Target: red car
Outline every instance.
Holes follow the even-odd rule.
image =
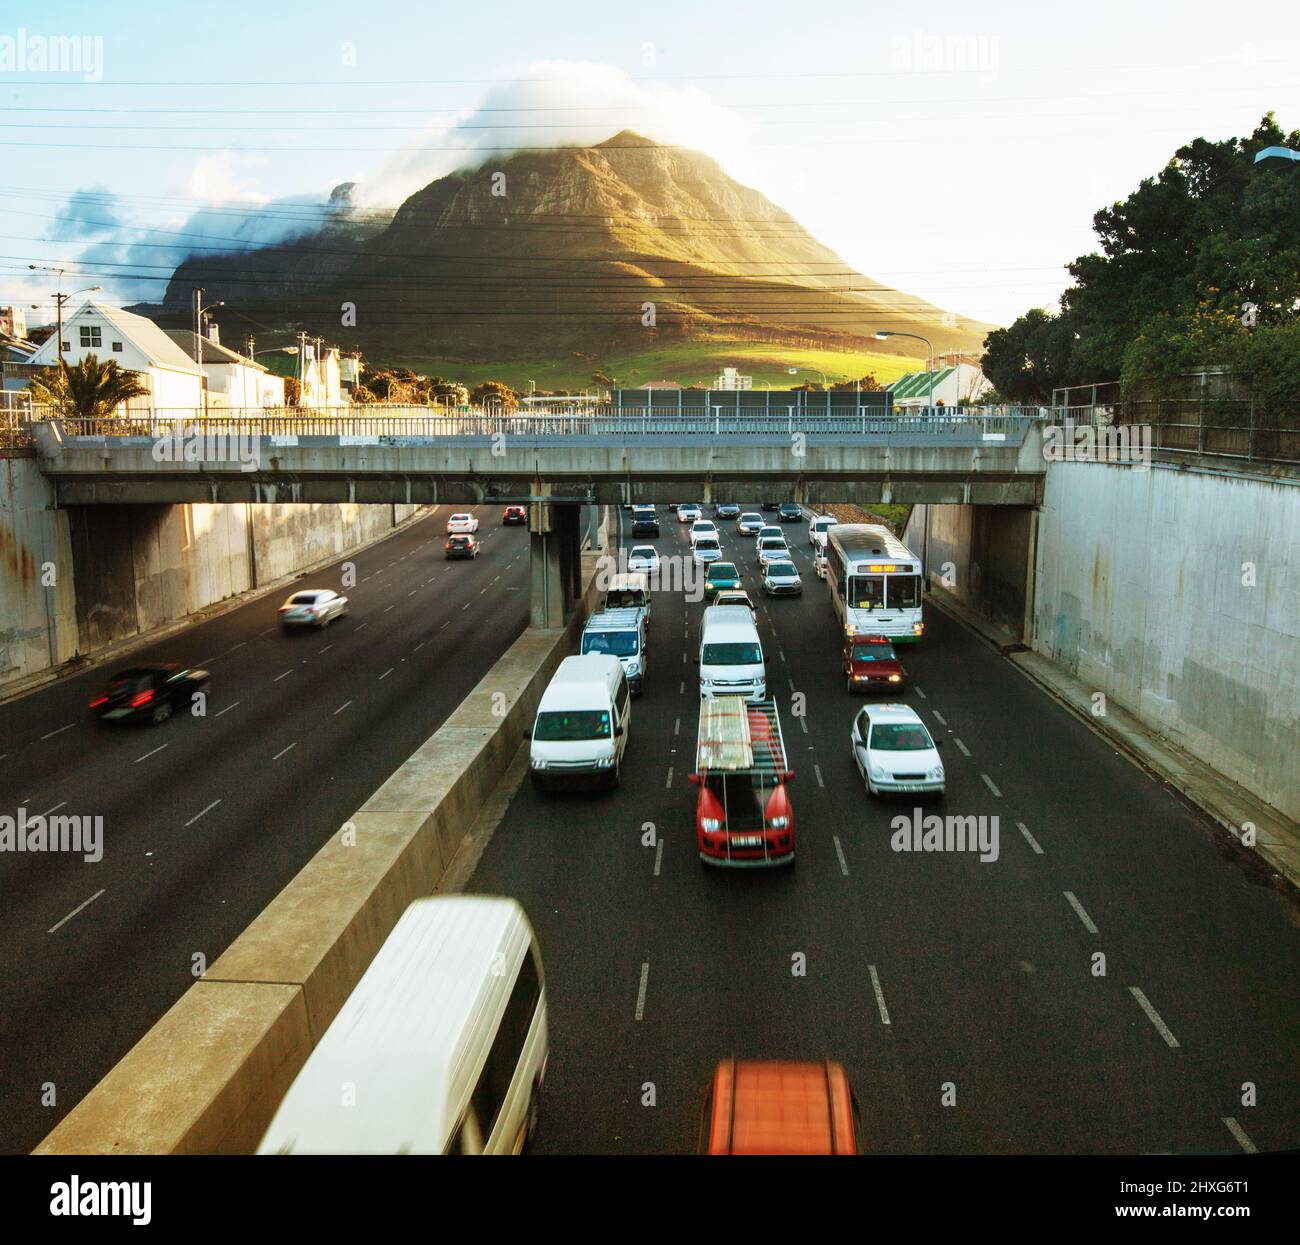
[[[696,770],[688,779],[699,788],[696,813],[697,845],[702,863],[738,867],[757,867],[793,864],[795,857],[793,815],[786,786],[794,776],[787,763],[775,701],[748,703],[740,696],[721,696],[701,701]]]
[[[861,635],[846,639],[843,652],[843,670],[846,680],[846,689],[851,693],[874,691],[897,692],[905,681],[905,674],[888,637]]]
[[[511,505],[504,508],[502,519],[502,525],[526,525],[528,520],[527,509],[524,505]]]

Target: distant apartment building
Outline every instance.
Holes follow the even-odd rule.
[[[22,339],[27,338],[27,329],[25,311],[21,306],[0,306],[0,334],[11,338]]]
[[[753,390],[753,378],[749,375],[740,375],[736,367],[724,367],[713,386],[714,390],[732,391],[739,390]]]

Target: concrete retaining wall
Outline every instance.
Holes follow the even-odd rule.
[[[596,600],[596,558],[583,557],[584,599],[567,628],[527,630],[436,733],[389,779],[135,1047],[42,1142],[37,1153],[246,1153],[254,1149],[295,1075],[411,900],[431,893],[519,746],[553,670],[574,648],[582,624]]]
[[[1300,819],[1300,768],[1295,764],[1300,712],[1300,487],[1270,480],[1168,469],[1141,470],[1104,464],[1052,463],[1039,522],[1032,646],[1291,819]]]
[[[220,504],[81,506],[54,509],[55,490],[31,458],[0,459],[0,686],[131,636],[143,634],[246,591],[362,545],[382,535],[419,509],[414,505]]]

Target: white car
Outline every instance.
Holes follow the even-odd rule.
[[[715,535],[703,534],[693,542],[692,549],[693,562],[697,565],[705,565],[720,560],[722,556],[719,539]]]
[[[766,595],[801,595],[803,590],[801,577],[793,562],[786,560],[773,560],[767,562],[764,567],[763,588]]]
[[[767,524],[759,512],[743,512],[736,521],[737,532],[744,536],[756,536],[759,530]]]
[[[690,503],[677,505],[677,516],[679,523],[693,523],[702,517],[701,507],[697,504]]]
[[[322,629],[335,619],[345,617],[348,612],[348,598],[328,589],[307,589],[294,592],[280,608],[278,613],[281,626],[287,630],[299,627],[313,626]]]
[[[757,548],[758,561],[761,569],[766,570],[769,563],[779,561],[789,562],[791,558],[791,553],[783,537],[777,536],[763,537],[758,541]]]
[[[478,518],[468,513],[457,513],[450,516],[445,527],[448,534],[476,534],[479,528],[479,522]]]
[[[628,556],[628,571],[633,572],[641,572],[649,574],[653,574],[658,572],[660,564],[659,554],[654,546],[641,545],[632,547]]]
[[[824,547],[827,539],[827,534],[830,528],[838,524],[838,520],[832,516],[826,515],[815,515],[810,520],[808,529],[809,543],[816,547]]]
[[[785,532],[781,527],[770,524],[766,524],[754,533],[756,553],[763,539],[771,537],[776,538],[785,539]]]
[[[699,537],[705,535],[719,538],[718,529],[713,521],[701,518],[696,520],[692,523],[689,535],[693,547]]]
[[[823,546],[817,549],[814,555],[814,569],[818,578],[823,580],[827,578],[828,574],[828,558],[825,547]]]
[[[943,795],[945,787],[945,770],[938,753],[938,746],[915,711],[909,705],[895,704],[866,705],[855,718],[851,734],[851,744],[854,761],[871,795],[903,794],[910,795]]]
[[[725,589],[720,591],[715,595],[712,605],[729,605],[742,606],[749,609],[751,617],[756,617],[756,609],[747,592],[741,589]]]

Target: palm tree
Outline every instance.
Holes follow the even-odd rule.
[[[122,371],[113,359],[101,364],[96,355],[90,354],[74,365],[45,369],[44,374],[31,382],[30,390],[34,401],[50,405],[57,415],[65,418],[100,419],[110,417],[120,405],[134,398],[149,395],[149,389],[142,384],[137,373]]]

